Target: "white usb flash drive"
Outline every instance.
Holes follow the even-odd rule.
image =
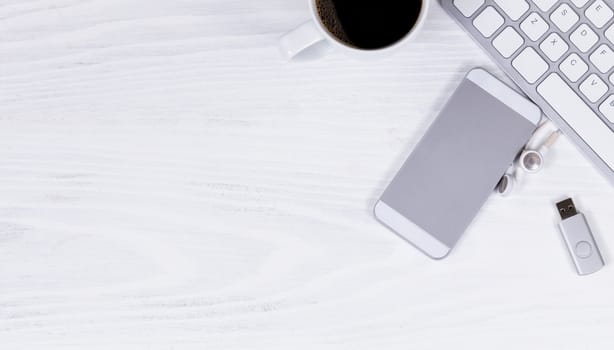
[[[590,228],[583,214],[577,211],[572,199],[570,198],[560,202],[556,205],[562,220],[559,224],[561,232],[577,270],[579,275],[587,275],[595,272],[599,270],[605,265],[602,257]]]

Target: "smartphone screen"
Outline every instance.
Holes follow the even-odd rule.
[[[468,74],[384,192],[375,208],[377,219],[431,257],[441,259],[449,253],[493,191],[502,176],[530,138],[541,116],[539,108],[510,88],[483,70],[477,69]]]

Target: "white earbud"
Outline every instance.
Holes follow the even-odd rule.
[[[499,195],[503,196],[507,196],[508,195],[513,191],[515,180],[513,171],[508,171],[500,180],[496,187],[496,191]]]
[[[533,143],[542,136],[543,132],[550,123],[546,122],[541,125],[535,132],[532,138],[520,155],[515,163],[508,169],[499,182],[496,187],[496,192],[502,196],[507,196],[512,192],[515,184],[520,181],[521,174],[526,172],[531,174],[539,172],[543,168],[545,156],[549,150],[557,140],[560,135],[560,130],[553,131],[538,148],[532,148]],[[522,172],[517,170],[518,168],[522,169]]]
[[[518,161],[519,165],[522,169],[528,173],[536,173],[540,171],[543,167],[544,162],[544,158],[546,154],[551,147],[556,141],[560,135],[560,132],[557,130],[552,133],[541,146],[537,149],[525,149],[521,154]]]

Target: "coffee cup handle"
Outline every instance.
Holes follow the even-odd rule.
[[[323,41],[325,38],[318,28],[313,20],[309,20],[283,36],[279,39],[279,47],[283,56],[290,60],[297,56],[300,53],[310,48]]]

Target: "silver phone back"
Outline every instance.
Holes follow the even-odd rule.
[[[379,200],[451,250],[490,195],[500,179],[527,142],[535,129],[535,125],[473,82],[465,78],[382,195]],[[387,222],[382,222],[390,227],[395,226]],[[420,248],[420,243],[412,242]]]

